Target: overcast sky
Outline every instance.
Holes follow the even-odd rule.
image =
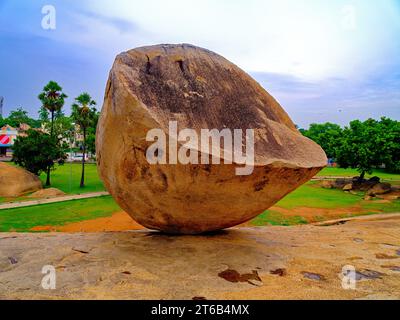
[[[29,110],[31,116],[36,117],[40,104],[36,96],[50,79],[59,82],[70,97],[65,104],[68,114],[72,98],[87,90],[101,105],[107,76],[116,54],[134,47],[162,43],[189,43],[210,49],[224,56],[249,73],[275,97],[299,126],[306,127],[311,123],[328,121],[347,124],[351,119],[386,116],[400,120],[400,1],[390,0],[371,1],[359,0],[278,0],[273,1],[257,0],[209,0],[195,1],[183,0],[153,1],[117,0],[48,1],[0,0],[0,95],[5,97],[5,114],[19,106]],[[44,5],[53,5],[56,10],[56,30],[46,30],[42,28],[42,9]]]

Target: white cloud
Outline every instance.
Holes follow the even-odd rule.
[[[269,72],[288,74],[302,78],[315,80],[336,77],[363,76],[379,67],[378,63],[387,54],[400,49],[398,37],[400,14],[393,1],[383,1],[371,3],[364,1],[304,1],[291,0],[277,1],[254,0],[248,1],[222,1],[208,0],[198,1],[178,0],[142,1],[120,0],[116,1],[90,0],[87,4],[89,10],[105,17],[123,19],[134,23],[141,29],[133,37],[102,31],[102,38],[107,34],[112,42],[126,49],[139,45],[159,43],[176,43],[187,42],[206,47],[223,55],[248,71]],[[92,31],[100,30],[97,26]]]

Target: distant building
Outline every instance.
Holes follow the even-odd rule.
[[[30,125],[23,123],[21,124],[20,124],[19,128],[14,128],[8,125],[3,126],[0,130],[0,157],[11,157],[12,155],[12,147],[14,143],[16,138],[19,136],[26,136],[26,131],[30,129]]]
[[[9,157],[13,154],[11,148],[14,143],[14,141],[18,135],[18,130],[8,125],[4,125],[0,130],[0,157]]]

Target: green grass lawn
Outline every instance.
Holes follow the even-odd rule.
[[[277,206],[287,209],[292,209],[296,207],[309,207],[333,209],[340,207],[346,207],[353,206],[360,202],[363,197],[362,193],[355,195],[349,193],[345,193],[341,190],[335,189],[325,189],[318,186],[318,182],[312,181],[305,184],[294,191],[278,202],[276,205]]]
[[[69,223],[110,216],[114,213],[121,210],[111,196],[104,196],[95,198],[75,200],[63,202],[10,209],[0,210],[0,232],[18,231],[19,232],[28,232],[32,228],[38,226],[60,226]]]
[[[100,179],[98,175],[97,168],[96,164],[85,164],[85,187],[80,189],[81,168],[81,164],[77,163],[67,163],[61,166],[57,165],[54,171],[51,172],[51,187],[53,187],[61,190],[68,194],[78,194],[92,192],[104,191],[105,189],[103,184]],[[40,177],[44,185],[46,181],[46,176],[43,172]]]
[[[350,177],[359,176],[360,175],[358,171],[354,169],[335,168],[333,167],[327,167],[323,169],[316,175],[319,176],[331,176],[346,177]],[[400,181],[400,174],[398,174],[388,173],[381,169],[375,169],[371,175],[366,174],[366,178],[372,177],[373,176],[377,176],[381,178],[383,180],[389,180]]]
[[[303,224],[307,224],[307,222],[303,217],[299,216],[293,216],[287,217],[280,213],[276,211],[272,210],[267,210],[255,218],[251,220],[251,222],[250,223],[256,226],[275,225],[287,226],[294,225]]]
[[[79,194],[103,191],[105,191],[105,188],[98,175],[96,164],[85,164],[85,187],[80,189],[81,167],[81,163],[67,163],[63,165],[56,165],[54,170],[51,173],[51,186],[60,190],[68,194]],[[16,197],[18,198],[8,198],[0,197],[0,203],[9,202],[16,202],[30,200],[33,199],[26,196]],[[45,185],[46,179],[46,173],[41,173],[40,178],[43,185]]]
[[[75,222],[109,216],[121,210],[111,196],[87,199],[11,209],[0,210],[0,231],[27,231],[36,226],[58,226]],[[274,206],[284,209],[291,210],[301,207],[331,209],[356,207],[361,207],[361,212],[353,215],[368,214],[379,212],[386,213],[400,212],[400,200],[383,203],[378,200],[364,201],[362,193],[353,194],[334,189],[324,189],[318,186],[319,182],[315,181],[310,181],[285,197]],[[95,164],[86,164],[86,185],[84,189],[79,188],[81,164],[66,164],[62,166],[57,166],[56,170],[52,172],[52,187],[58,188],[69,194],[103,191],[104,187],[98,176]],[[302,215],[285,215],[270,208],[249,223],[256,225],[291,225],[308,223]],[[356,170],[333,168],[326,168],[318,175],[327,176],[356,176]],[[387,180],[400,180],[400,176],[377,171],[373,173]],[[40,177],[45,183],[45,174]],[[0,198],[0,202],[10,200]],[[321,216],[320,220],[326,220],[325,216]],[[24,200],[29,198],[22,197],[17,199]]]
[[[366,215],[380,213],[396,213],[400,212],[400,200],[391,201],[383,203],[378,199],[367,201],[363,200],[364,195],[361,191],[356,194],[346,193],[341,190],[335,189],[326,189],[319,187],[317,181],[310,181],[297,189],[285,197],[273,206],[289,210],[297,208],[312,208],[333,209],[348,208],[358,206],[360,207],[360,213],[351,213],[339,216],[338,218],[362,215]],[[250,223],[257,226],[268,225],[294,225],[307,223],[306,219],[300,215],[292,216],[287,216],[275,210],[270,209],[253,219]],[[320,216],[317,220],[321,221],[326,220],[326,217]]]

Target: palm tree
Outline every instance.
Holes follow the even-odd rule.
[[[68,96],[62,92],[62,87],[58,83],[54,81],[50,81],[43,89],[43,91],[39,94],[38,98],[42,103],[42,107],[49,111],[51,115],[51,126],[50,135],[53,139],[54,127],[54,119],[56,114],[60,112],[65,102],[65,98]],[[50,166],[47,170],[46,186],[50,186]]]
[[[87,129],[93,125],[95,121],[97,113],[96,108],[92,106],[96,105],[96,103],[91,97],[88,93],[84,92],[74,100],[77,102],[72,105],[72,112],[71,116],[77,125],[78,124],[83,134],[83,146],[82,169],[80,187],[83,188],[84,186],[85,158],[86,152],[86,143]]]

